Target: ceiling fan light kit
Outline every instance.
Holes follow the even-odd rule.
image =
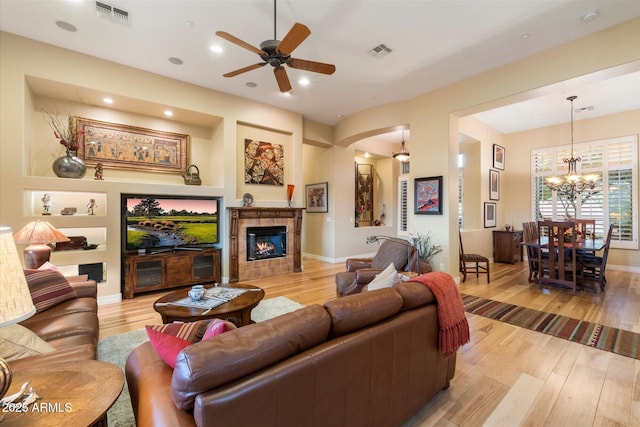
[[[274,69],[274,75],[281,92],[288,92],[292,88],[287,74],[284,65],[296,69],[325,74],[330,75],[335,72],[335,65],[295,58],[291,58],[291,54],[311,33],[308,27],[300,23],[295,23],[289,31],[281,41],[276,39],[276,2],[274,1],[274,39],[263,41],[258,48],[224,31],[217,31],[216,35],[230,42],[259,55],[263,62],[251,65],[223,74],[224,77],[233,77],[255,69],[260,68],[267,64],[271,65]]]

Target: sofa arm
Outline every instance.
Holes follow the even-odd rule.
[[[71,281],[69,282],[76,292],[78,298],[89,297],[97,300],[97,285],[96,281],[92,280],[87,280],[85,281]]]
[[[346,260],[346,270],[349,272],[353,272],[359,269],[366,268],[371,268],[372,258],[351,258]]]

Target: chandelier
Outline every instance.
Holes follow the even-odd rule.
[[[404,129],[402,129],[402,133],[401,150],[398,152],[392,154],[393,158],[394,158],[402,162],[408,161],[410,157],[410,153],[406,150],[404,136]]]
[[[557,177],[553,176],[545,179],[545,184],[553,191],[557,191],[559,196],[564,196],[571,201],[575,200],[579,194],[583,192],[592,193],[596,187],[596,183],[599,179],[599,176],[594,174],[583,175],[577,174],[577,162],[581,162],[581,157],[574,157],[573,142],[574,142],[573,121],[573,102],[578,96],[571,96],[566,99],[571,102],[571,147],[570,158],[564,158],[563,162],[568,164],[568,173],[563,177]]]

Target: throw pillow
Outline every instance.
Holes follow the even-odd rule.
[[[56,350],[50,344],[43,340],[32,331],[19,324],[15,324],[0,329],[0,357],[8,361],[20,359],[26,357],[47,353]]]
[[[226,331],[235,328],[230,322],[218,319],[214,319],[185,323],[174,323],[159,325],[149,325],[145,327],[147,334],[152,345],[158,354],[170,367],[174,368],[178,354],[185,348],[206,338],[207,339]]]
[[[397,272],[393,263],[390,263],[387,267],[372,280],[368,285],[368,290],[373,290],[391,287],[392,286],[399,281]]]
[[[53,270],[25,270],[25,275],[27,283],[29,287],[32,299],[38,313],[59,304],[64,301],[77,298],[77,295],[74,289],[60,272]]]

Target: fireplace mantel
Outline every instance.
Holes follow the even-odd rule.
[[[301,272],[301,237],[303,208],[280,208],[258,207],[228,207],[230,220],[229,275],[229,283],[235,283],[242,279],[252,279],[266,276],[261,273],[251,274],[250,269],[246,268],[246,260],[240,255],[246,251],[241,248],[241,241],[245,239],[244,233],[240,232],[242,228],[250,226],[271,225],[283,224],[289,226],[289,254],[293,259],[289,270],[295,272]],[[281,262],[277,259],[254,261],[267,264]],[[272,268],[266,268],[274,274],[279,274],[287,272]],[[239,277],[242,264],[243,277]]]

